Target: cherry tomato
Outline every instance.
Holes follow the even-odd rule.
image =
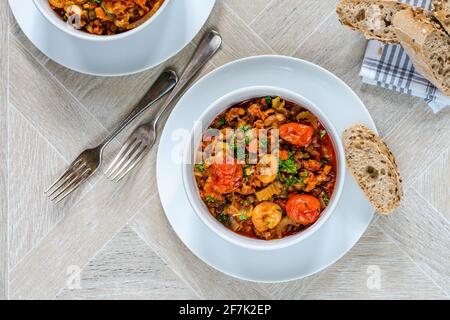
[[[216,192],[220,194],[225,194],[230,193],[240,188],[242,184],[243,172],[243,166],[238,164],[234,164],[222,163],[217,164],[215,163],[210,166],[209,170],[210,174],[209,179],[211,184],[211,188]]]
[[[296,146],[302,147],[310,144],[314,133],[313,127],[304,124],[296,123],[289,123],[280,126],[280,137],[284,140]]]
[[[290,217],[297,222],[303,225],[309,225],[313,223],[317,220],[319,216],[321,211],[321,207],[320,202],[316,197],[309,195],[292,195],[288,200],[286,207],[286,211],[289,217]]]

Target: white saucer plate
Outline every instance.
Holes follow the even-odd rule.
[[[105,42],[94,42],[73,37],[60,30],[43,17],[31,0],[9,0],[10,7],[19,25],[29,39],[37,48],[54,61],[68,68],[82,73],[101,76],[119,76],[132,74],[144,71],[158,65],[177,54],[195,37],[207,20],[215,4],[215,0],[175,0],[170,2],[167,7],[155,21],[147,27],[129,37]]]
[[[363,103],[347,85],[331,73],[311,63],[293,58],[278,56],[260,56],[248,58],[230,63],[212,72],[196,83],[180,100],[167,121],[159,146],[157,161],[157,178],[160,197],[167,217],[175,232],[188,248],[199,258],[214,268],[239,279],[258,282],[282,282],[302,278],[320,271],[334,263],[352,248],[367,228],[374,214],[373,209],[351,176],[347,174],[342,195],[335,211],[319,230],[304,241],[286,248],[269,251],[258,251],[239,247],[226,241],[213,232],[200,220],[192,209],[183,188],[182,177],[182,164],[175,160],[182,158],[184,142],[182,137],[187,138],[193,127],[195,122],[207,107],[224,95],[239,88],[254,86],[271,86],[283,88],[293,91],[307,98],[325,113],[336,128],[339,134],[346,128],[356,123],[364,124],[376,131],[374,123]]]

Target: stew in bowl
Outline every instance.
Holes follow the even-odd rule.
[[[239,238],[246,238],[253,242],[268,243],[292,239],[310,229],[320,220],[325,221],[324,216],[335,206],[337,197],[343,181],[342,174],[342,146],[334,129],[318,109],[313,111],[312,104],[292,93],[273,89],[262,95],[257,95],[261,90],[249,90],[242,100],[234,101],[219,112],[206,125],[202,132],[200,141],[194,141],[194,164],[190,164],[190,174],[195,182],[196,196],[202,203],[198,209],[199,200],[194,207],[207,214],[228,230],[228,236],[232,232]],[[202,117],[202,121],[207,121],[208,117]],[[212,219],[207,219],[209,225]]]

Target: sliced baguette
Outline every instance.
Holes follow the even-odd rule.
[[[432,12],[433,10],[435,16],[439,21],[449,35],[450,35],[450,0],[432,0]]]
[[[362,32],[367,39],[373,39],[381,41],[385,43],[397,43],[399,42],[392,25],[392,17],[398,12],[410,7],[409,5],[393,0],[340,0],[336,9],[339,19],[342,24],[351,28]]]
[[[393,23],[398,39],[408,54],[416,70],[429,80],[445,94],[450,97],[450,38],[441,27],[438,23],[436,23],[430,13],[421,9],[406,9],[396,14],[393,19]]]
[[[343,139],[346,156],[346,160],[347,166],[357,182],[369,200],[378,212],[382,214],[389,214],[399,206],[403,194],[402,181],[395,162],[395,158],[385,143],[373,132],[360,124],[346,130],[343,135]]]

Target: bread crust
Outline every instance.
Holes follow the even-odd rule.
[[[450,96],[450,87],[446,86],[435,74],[426,56],[426,48],[425,43],[429,36],[436,32],[440,33],[444,37],[448,36],[437,24],[432,22],[426,11],[418,9],[406,9],[396,14],[393,19],[393,24],[399,40],[401,44],[409,56],[416,70],[424,76],[444,93],[448,96]]]
[[[450,0],[433,0],[432,3],[432,12],[433,10],[435,16],[439,21],[449,35],[450,35]]]
[[[362,32],[367,39],[372,40],[377,40],[389,44],[398,44],[399,42],[395,34],[385,32],[386,36],[379,35],[374,32],[361,24],[356,23],[351,21],[352,19],[346,15],[345,10],[346,7],[351,6],[355,8],[363,4],[375,8],[388,8],[395,9],[399,11],[410,7],[409,5],[401,3],[395,0],[340,0],[337,6],[336,11],[341,24],[347,26],[353,30]],[[374,14],[370,16],[365,15],[363,20],[368,24],[377,22]],[[389,19],[383,21],[380,16],[379,20],[384,23],[388,24],[390,23]],[[384,26],[385,30],[389,30],[389,26]],[[373,20],[375,21],[368,21]]]
[[[344,131],[343,135],[343,139],[346,156],[346,160],[347,166],[362,190],[368,199],[378,212],[382,214],[388,214],[395,210],[400,204],[403,195],[402,180],[394,156],[382,139],[372,131],[363,125],[356,125]]]

